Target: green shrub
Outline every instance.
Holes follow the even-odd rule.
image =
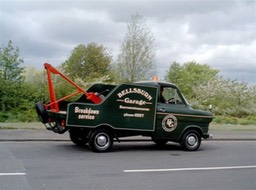
[[[0,112],[0,122],[29,122],[38,121],[38,117],[34,108],[31,108],[27,110],[14,110],[7,112]]]
[[[0,122],[6,122],[7,121],[9,117],[9,113],[1,112],[0,113]]]

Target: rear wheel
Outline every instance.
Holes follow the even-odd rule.
[[[86,133],[82,132],[84,131],[76,130],[71,130],[73,129],[69,130],[70,138],[73,143],[79,146],[84,147],[88,142],[87,136]]]
[[[201,136],[198,131],[194,130],[188,130],[190,131],[186,131],[183,136],[180,143],[184,150],[191,151],[195,151],[200,147],[201,143]]]
[[[108,130],[104,129],[99,129],[92,132],[89,138],[89,147],[90,147],[92,151],[97,152],[105,152],[110,151],[113,145],[113,137],[112,133]]]

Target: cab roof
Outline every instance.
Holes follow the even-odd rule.
[[[158,87],[158,86],[169,87],[173,87],[177,88],[177,86],[175,84],[167,82],[168,81],[156,81],[152,80],[150,81],[139,81],[134,83],[136,84],[140,84],[149,86],[153,86]]]

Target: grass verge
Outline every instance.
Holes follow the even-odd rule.
[[[222,124],[214,123],[214,122],[210,124],[210,129],[213,131],[256,131],[256,125],[245,125],[229,124]]]
[[[34,130],[39,129],[45,129],[44,125],[42,123],[38,122],[31,122],[25,123],[27,122],[23,123],[24,122],[11,123],[1,122],[0,125],[0,129],[6,129],[4,130],[13,129],[27,129],[32,130],[36,129]]]

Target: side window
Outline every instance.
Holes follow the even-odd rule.
[[[181,97],[180,97],[178,92],[176,88],[168,87],[160,87],[160,96],[159,100],[161,103],[174,104],[183,104]]]

